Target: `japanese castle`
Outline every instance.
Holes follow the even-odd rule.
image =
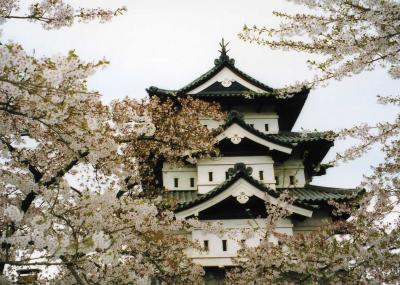
[[[169,90],[152,87],[146,89],[150,96],[166,97],[171,96],[188,96],[212,102],[218,102],[229,115],[223,125],[224,131],[217,136],[218,146],[221,156],[209,159],[199,160],[196,165],[189,164],[179,168],[164,162],[162,173],[165,196],[176,201],[176,216],[180,218],[197,217],[200,221],[220,221],[228,232],[224,237],[197,229],[191,233],[193,239],[198,240],[204,247],[204,251],[200,252],[193,250],[187,253],[195,262],[202,265],[206,271],[206,278],[211,278],[225,267],[234,266],[233,259],[241,246],[255,246],[259,244],[265,222],[266,212],[265,201],[274,204],[281,193],[286,190],[293,196],[294,202],[286,207],[290,215],[279,222],[275,232],[293,235],[314,230],[324,222],[347,217],[338,217],[333,215],[329,200],[344,201],[355,198],[363,192],[359,189],[342,189],[311,185],[314,176],[324,175],[328,166],[320,163],[333,145],[332,134],[323,132],[305,133],[291,132],[293,127],[307,99],[310,89],[305,89],[284,98],[274,96],[275,90],[250,76],[236,67],[235,60],[227,55],[226,45],[222,42],[219,58],[215,59],[213,67],[204,74],[179,90]],[[247,227],[259,228],[260,235],[245,239],[240,232]],[[201,123],[208,128],[218,128],[222,123],[205,118]]]

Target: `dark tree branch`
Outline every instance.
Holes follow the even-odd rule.
[[[70,170],[76,165],[77,165],[81,158],[87,157],[86,156],[90,153],[87,151],[85,152],[81,153],[80,152],[79,157],[75,158],[68,164],[63,168],[58,171],[54,177],[43,183],[43,186],[48,187],[49,187],[58,181],[58,179],[62,177]],[[37,194],[33,191],[31,191],[21,203],[21,209],[25,212],[27,211],[35,198],[36,198]],[[38,184],[41,181],[37,181]]]
[[[35,166],[31,164],[29,160],[24,160],[20,162],[22,163],[22,164],[28,167],[28,170],[31,172],[32,176],[33,174],[34,180],[37,184],[43,176],[43,175]],[[14,147],[5,139],[0,137],[0,141],[6,146],[10,153],[17,153],[19,156],[18,150]]]
[[[36,192],[32,191],[30,192],[29,192],[27,196],[26,196],[24,200],[22,200],[21,205],[21,210],[25,212],[27,212],[27,211],[34,200],[36,198],[37,194]]]
[[[70,187],[70,189],[77,193],[79,196],[83,196],[82,195],[81,191],[80,191],[77,189],[73,187]]]
[[[80,159],[85,158],[89,153],[89,151],[86,151],[82,153],[79,153],[79,156],[75,158],[68,164],[63,168],[58,171],[55,176],[52,177],[52,178],[42,184],[46,187],[48,187],[55,183],[60,177],[62,177],[75,166],[76,166]]]

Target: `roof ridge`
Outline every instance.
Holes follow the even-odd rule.
[[[329,133],[333,132],[331,130],[325,131],[320,131],[317,130],[310,132],[293,131],[279,131],[278,135],[279,134],[322,134]]]
[[[347,191],[351,192],[355,192],[366,191],[364,190],[366,189],[357,187],[355,188],[346,188],[332,187],[319,185],[307,184],[306,183],[305,188],[308,189],[323,191],[333,193],[337,193],[342,194],[342,193]]]

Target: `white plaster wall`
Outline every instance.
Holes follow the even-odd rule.
[[[275,112],[269,111],[267,112],[262,112],[258,113],[252,112],[243,112],[244,117],[244,121],[248,124],[253,124],[254,128],[261,132],[266,133],[279,133],[278,116]],[[205,125],[210,129],[214,129],[220,127],[224,122],[219,122],[208,118],[204,118],[200,120],[201,124]],[[265,131],[265,124],[268,124],[269,131]]]
[[[168,190],[193,190],[197,189],[197,170],[196,166],[189,166],[179,167],[166,163],[164,163],[162,172],[163,176],[163,183],[164,187]],[[178,187],[174,187],[174,177],[179,179]],[[190,178],[194,178],[194,187],[190,187]]]
[[[242,115],[244,115],[244,119],[247,124],[253,124],[255,129],[256,129],[261,132],[266,133],[279,133],[278,116],[275,112],[264,112],[258,113],[250,112],[246,112]],[[265,124],[268,124],[269,130],[265,132]]]
[[[232,258],[237,256],[237,252],[243,245],[241,241],[245,240],[244,244],[248,247],[255,247],[259,245],[264,236],[265,220],[261,219],[250,220],[246,219],[239,219],[235,220],[203,221],[213,223],[218,222],[222,224],[226,231],[223,235],[218,235],[214,233],[207,232],[199,229],[192,232],[192,239],[198,241],[202,246],[205,239],[208,240],[209,251],[204,251],[190,250],[186,253],[196,262],[204,266],[225,266],[232,265]],[[278,227],[274,230],[278,233],[293,235],[293,223],[288,219],[283,219],[278,223]],[[254,235],[248,238],[245,233],[246,230],[253,230]],[[227,240],[227,251],[223,251],[222,240]],[[276,243],[277,239],[273,236],[269,240],[272,242]]]
[[[208,118],[202,118],[204,119],[200,119],[200,123],[210,129],[215,129],[219,127],[225,123],[223,122],[216,121]]]
[[[201,195],[211,190],[218,185],[222,183],[226,180],[226,173],[230,167],[231,168],[237,163],[241,162],[245,163],[247,167],[250,167],[254,170],[252,175],[255,179],[259,180],[259,172],[260,170],[264,172],[264,178],[263,183],[273,186],[275,182],[274,177],[273,161],[271,157],[267,156],[254,156],[250,157],[224,157],[212,159],[200,160],[197,165],[198,173],[197,172],[198,190]],[[209,181],[209,172],[213,172],[213,181]]]
[[[274,170],[274,163],[271,157],[267,156],[250,156],[248,157],[225,157],[202,160],[199,161],[197,166],[190,166],[178,167],[165,163],[163,167],[163,177],[164,187],[169,190],[193,190],[198,189],[200,194],[206,193],[225,181],[226,179],[225,173],[237,163],[242,162],[253,169],[252,177],[259,181],[259,171],[264,171],[264,180],[260,181],[272,189],[277,188],[304,187],[306,183],[303,164],[301,160],[288,160],[282,164],[276,165]],[[290,186],[290,176],[295,176],[295,184]],[[179,178],[179,183],[178,187],[174,187],[174,178]],[[213,181],[209,181],[208,172],[213,172]],[[190,187],[190,178],[194,178],[195,182],[194,187]],[[275,176],[279,176],[279,184],[276,184]]]
[[[288,160],[281,164],[277,165],[275,165],[275,176],[279,176],[279,184],[276,184],[276,188],[281,188],[300,187],[298,188],[304,187],[306,183],[305,178],[304,170],[304,166],[301,160]],[[290,176],[294,176],[295,178],[295,185],[290,185]]]

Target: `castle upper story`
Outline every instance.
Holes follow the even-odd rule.
[[[221,45],[220,56],[214,62],[214,66],[209,70],[191,82],[180,89],[174,90],[159,88],[154,86],[150,87],[146,90],[150,96],[167,97],[182,97],[189,96],[211,102],[216,102],[220,104],[223,110],[228,112],[235,110],[243,114],[246,122],[252,125],[258,130],[262,132],[290,132],[292,129],[307,99],[310,89],[304,88],[297,92],[281,94],[277,96],[278,90],[271,87],[254,78],[236,67],[234,59],[229,57],[227,53],[226,44],[222,41]],[[205,118],[205,124],[212,126],[215,122],[207,122]]]

